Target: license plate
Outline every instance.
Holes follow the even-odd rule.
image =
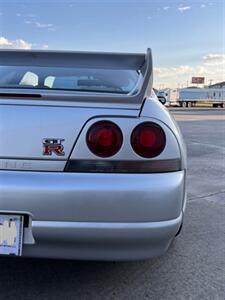
[[[15,215],[8,215],[0,214],[0,255],[11,255],[20,256],[22,252],[23,234],[23,216]]]

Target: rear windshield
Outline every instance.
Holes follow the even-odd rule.
[[[140,75],[136,70],[110,70],[100,69],[74,68],[52,67],[6,66],[0,66],[0,88],[38,89],[55,90],[66,90],[75,91],[94,92],[115,93],[128,94],[134,90]]]

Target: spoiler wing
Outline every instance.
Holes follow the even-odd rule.
[[[150,95],[152,88],[153,70],[151,49],[147,49],[147,53],[145,54],[108,53],[100,52],[80,52],[58,51],[47,51],[25,50],[0,50],[0,66],[33,66],[83,68],[92,68],[122,70],[136,70],[142,73],[142,80],[138,82],[137,88],[134,94],[120,95],[122,94],[90,93],[86,93],[70,91],[38,90],[32,89],[22,89],[4,88],[0,89],[0,96],[9,98],[21,98],[21,95],[26,95],[26,98],[34,99],[41,98],[47,100],[55,100],[87,102],[106,103],[118,103],[136,106],[140,106],[145,98]]]

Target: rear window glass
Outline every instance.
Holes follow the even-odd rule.
[[[128,94],[134,90],[140,75],[136,70],[110,70],[100,69],[74,68],[52,67],[6,66],[0,66],[0,88],[40,89],[53,90],[64,90],[77,91],[96,92]]]

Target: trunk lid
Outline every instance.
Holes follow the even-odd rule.
[[[14,105],[0,104],[0,158],[11,159],[36,159],[59,160],[67,160],[74,144],[85,123],[92,118],[100,116],[124,116],[137,117],[140,110],[112,109],[108,108],[72,107],[37,105]],[[43,139],[59,139],[64,140],[63,143],[65,155],[61,156],[59,155],[43,156]]]

